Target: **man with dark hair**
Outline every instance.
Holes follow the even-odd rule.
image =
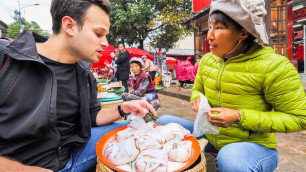
[[[129,52],[125,50],[125,48],[124,44],[119,44],[118,48],[120,52],[120,54],[117,59],[115,63],[117,64],[117,72],[118,80],[121,81],[122,81],[122,83],[125,88],[125,91],[127,94],[128,90],[128,86],[127,82],[129,78],[130,68],[129,59],[130,61],[130,56]]]
[[[101,52],[108,44],[106,37],[110,26],[109,17],[111,10],[109,0],[52,0],[51,11],[53,23],[53,33],[47,41],[42,43],[35,43],[35,39],[29,32],[25,31],[9,45],[1,46],[7,42],[0,39],[0,158],[0,171],[58,171],[62,172],[79,171],[94,171],[96,164],[96,156],[95,149],[97,141],[107,132],[114,129],[128,124],[128,121],[113,122],[131,112],[139,116],[143,116],[150,110],[157,115],[153,108],[145,101],[125,102],[114,107],[101,109],[101,105],[97,97],[97,83],[90,70],[91,64],[88,62],[98,62]]]

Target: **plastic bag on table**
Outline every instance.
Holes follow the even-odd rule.
[[[137,116],[129,115],[134,117],[130,119],[131,121],[129,125],[128,124],[127,129],[120,131],[116,134],[116,139],[117,137],[118,142],[120,142],[129,138],[137,138],[146,133],[153,131],[153,122],[150,122],[146,123],[143,118]]]
[[[158,150],[152,150],[148,149],[150,150],[145,150],[141,152],[140,153],[135,162],[135,168],[136,172],[146,172],[150,171],[161,172],[167,172],[168,164],[168,158],[167,153],[166,151],[162,149]]]
[[[121,165],[129,163],[135,160],[137,157],[139,153],[139,150],[136,148],[135,141],[133,138],[128,138],[130,139],[125,140],[122,142],[110,142],[104,152],[105,158],[111,163],[115,165]]]
[[[201,98],[199,109],[194,123],[194,130],[192,134],[196,137],[198,137],[204,135],[205,133],[214,134],[218,134],[219,132],[216,126],[214,126],[208,121],[207,116],[208,111],[209,113],[210,107],[210,106],[206,97],[202,94],[200,94],[200,98]]]
[[[189,136],[190,135],[190,131],[186,129],[180,125],[176,123],[169,123],[166,125],[162,126],[158,126],[155,128],[153,129],[155,130],[161,134],[165,136],[166,140],[166,142],[173,139],[179,140],[183,140],[185,136]]]
[[[179,162],[185,162],[190,158],[192,149],[192,142],[189,140],[185,141],[177,140],[171,140],[169,141],[163,145],[163,149],[167,151],[169,160]]]
[[[165,137],[159,133],[157,132],[147,132],[147,133],[139,137],[136,141],[136,147],[141,151],[147,149],[162,149],[165,141]]]

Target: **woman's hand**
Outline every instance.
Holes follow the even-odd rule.
[[[190,102],[190,105],[193,111],[198,112],[201,100],[202,99],[198,98]]]
[[[235,123],[236,123],[240,116],[240,114],[238,110],[227,108],[211,108],[207,115],[207,117],[209,121],[212,125],[222,127],[227,128],[231,126]]]

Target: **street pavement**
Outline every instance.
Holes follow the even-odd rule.
[[[276,139],[278,143],[277,149],[279,153],[279,162],[276,172],[306,172],[306,130],[301,132],[291,133],[285,134],[287,133],[276,133]],[[171,88],[166,88],[162,90],[158,90],[158,94],[161,102],[161,107],[156,111],[160,115],[165,114],[169,114],[185,118],[194,121],[196,116],[196,112],[192,111],[189,104],[189,98],[191,94],[191,88],[186,89],[179,87],[169,87]]]

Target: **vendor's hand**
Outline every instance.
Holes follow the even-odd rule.
[[[236,123],[238,119],[240,116],[239,111],[234,109],[224,108],[211,108],[207,115],[207,118],[212,125],[222,127],[227,128],[231,126],[235,123]]]
[[[196,99],[190,102],[190,105],[193,111],[198,112],[198,111],[200,104],[201,99],[199,98]]]
[[[121,104],[122,110],[126,113],[132,112],[135,116],[138,116],[143,117],[150,111],[152,112],[154,116],[158,117],[158,116],[152,105],[151,105],[145,100],[133,100],[131,101],[126,101]]]

